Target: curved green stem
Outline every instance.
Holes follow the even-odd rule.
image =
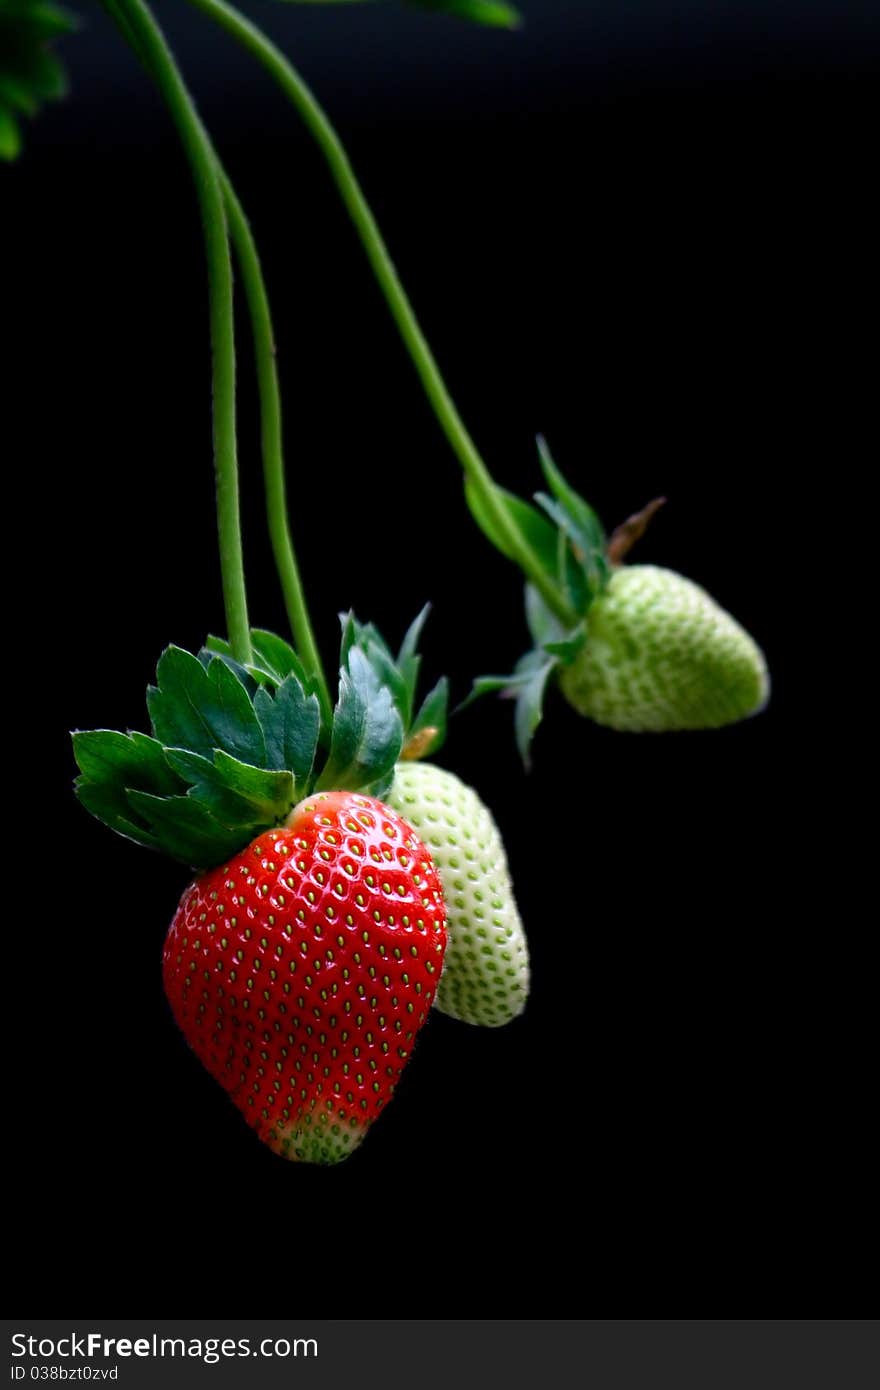
[[[218,161],[230,235],[235,251],[250,315],[255,353],[261,416],[264,482],[268,525],[275,562],[295,643],[307,669],[315,678],[323,717],[329,723],[332,718],[332,705],[326,680],[310,622],[288,522],[282,440],[282,413],[270,306],[256,244],[243,208],[227,175]]]
[[[126,38],[148,67],[173,118],[190,164],[200,206],[208,272],[213,388],[213,428],[217,518],[223,592],[229,640],[236,660],[245,664],[252,660],[241,538],[236,441],[235,364],[232,272],[223,196],[212,147],[163,34],[144,0],[104,0],[105,7]]]
[[[254,24],[223,0],[190,0],[193,5],[219,24],[262,64],[293,103],[322,152],[363,245],[375,275],[437,417],[470,482],[480,498],[499,535],[504,538],[510,553],[559,619],[571,626],[577,619],[558,586],[548,576],[528,540],[501,501],[489,471],[459,415],[397,273],[372,212],[356,178],[340,140],[329,119],[288,59]]]

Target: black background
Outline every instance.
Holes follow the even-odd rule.
[[[32,817],[11,862],[25,887],[6,999],[18,1007],[7,1065],[16,1124],[10,1149],[20,1292],[45,1312],[74,1297],[114,1313],[150,1296],[161,1310],[353,1316],[611,1315],[622,1308],[778,1310],[786,1294],[859,1298],[847,1242],[860,1237],[868,1100],[861,930],[834,895],[834,808],[827,793],[835,654],[819,611],[849,526],[844,471],[872,459],[861,336],[876,314],[869,190],[875,166],[880,17],[875,4],[525,3],[528,28],[508,36],[386,6],[320,11],[262,4],[250,8],[299,62],[338,123],[462,412],[498,479],[528,495],[537,485],[536,431],[610,526],[660,491],[671,500],[637,555],[700,581],[753,632],[768,654],[775,694],[761,718],[715,734],[637,738],[600,731],[551,698],[528,780],[517,763],[508,707],[489,701],[456,719],[442,762],[477,786],[504,831],[534,960],[533,995],[525,1018],[496,1033],[432,1018],[391,1108],[350,1162],[330,1171],[291,1168],[262,1148],[177,1035],[161,994],[159,950],[186,875],[92,823],[71,797],[70,727],[144,727],[143,690],[167,641],[193,648],[223,624],[214,538],[205,290],[196,204],[169,123],[139,69],[96,6],[83,4],[84,32],[64,44],[73,94],[30,128],[25,160],[0,175],[8,277],[2,335],[14,358],[3,414],[9,519],[30,541],[13,587],[15,666],[42,716]],[[247,207],[262,249],[277,320],[295,536],[326,661],[333,668],[337,611],[353,605],[395,641],[427,598],[435,604],[425,643],[428,678],[447,670],[460,697],[474,674],[508,669],[524,647],[519,577],[483,540],[463,510],[457,467],[426,405],[322,166],[290,110],[251,61],[182,4],[157,6]],[[241,444],[251,620],[284,630],[262,526],[253,385],[242,353]]]

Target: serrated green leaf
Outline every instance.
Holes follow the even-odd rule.
[[[254,767],[217,750],[212,762],[200,755],[180,750],[167,750],[166,756],[170,766],[191,784],[190,797],[204,805],[219,822],[228,828],[241,828],[243,842],[253,836],[249,833],[257,828],[268,828],[282,822],[294,803],[295,782],[291,771],[271,771]]]
[[[80,776],[75,782],[74,788],[77,798],[87,811],[118,834],[145,847],[160,851],[163,847],[160,839],[135,821],[124,787],[111,784],[101,784]]]
[[[320,727],[320,707],[315,694],[306,695],[295,674],[290,674],[278,687],[273,697],[264,688],[258,691],[254,700],[255,709],[264,734],[268,767],[275,769],[289,769],[295,776],[297,787],[304,790],[310,779],[318,742]]]
[[[162,794],[174,794],[181,790],[181,781],[168,766],[162,744],[141,733],[125,734],[112,730],[77,731],[72,737],[74,755],[80,771],[89,782],[122,787],[134,787]]]
[[[270,684],[277,687],[289,674],[294,674],[306,690],[314,689],[314,682],[308,677],[303,664],[293,648],[283,639],[268,631],[257,629],[251,629],[251,638],[254,660],[250,665],[242,666],[233,659],[231,645],[224,639],[211,635],[206,639],[205,648],[211,653],[223,657],[227,664],[242,680],[242,672],[256,685]]]
[[[378,686],[386,686],[390,691],[404,727],[408,727],[412,714],[412,693],[406,678],[381,635],[372,623],[361,624],[352,613],[340,616],[343,629],[341,648],[341,666],[348,666],[352,650],[356,648],[362,652],[375,674]]]
[[[222,658],[215,657],[206,668],[191,654],[173,646],[164,651],[157,666],[157,686],[148,689],[147,702],[155,736],[166,746],[186,749],[209,756],[218,748],[257,767],[265,766],[266,751],[262,730],[247,692]]]
[[[190,795],[162,798],[138,791],[130,791],[127,796],[131,806],[145,822],[155,841],[156,847],[175,859],[197,869],[208,869],[235,855],[248,840],[242,840],[240,828],[227,828],[213,816],[208,808]]]
[[[276,634],[265,630],[252,629],[251,638],[255,655],[259,657],[258,665],[264,670],[273,675],[279,684],[291,675],[295,675],[306,690],[312,685],[301,660],[292,646]]]
[[[335,709],[329,757],[316,785],[318,789],[360,789],[386,774],[397,760],[403,743],[403,725],[389,690],[380,684],[366,656],[356,645],[349,653],[348,668],[340,671],[339,695]]]

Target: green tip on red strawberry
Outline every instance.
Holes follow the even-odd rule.
[[[196,880],[184,894],[166,939],[162,974],[171,1009],[189,1045],[264,1141],[278,1154],[295,1161],[329,1164],[348,1158],[388,1102],[434,999],[443,964],[447,935],[441,884],[426,846],[399,813],[373,798],[347,792],[315,793],[293,809],[285,826],[264,833],[222,865]]]
[[[654,732],[716,728],[742,720],[762,710],[769,696],[769,680],[763,655],[749,634],[699,586],[667,569],[646,565],[623,566],[613,573],[605,592],[592,606],[587,618],[587,637],[571,665],[561,667],[559,681],[562,692],[577,711],[600,724],[619,731]]]
[[[451,773],[428,763],[407,761],[398,765],[387,800],[424,840],[440,878],[446,902],[449,938],[445,965],[435,1001],[438,1010],[468,1023],[492,1027],[505,1025],[524,1010],[529,992],[529,960],[525,934],[518,912],[502,839],[492,816],[477,794]]]
[[[627,566],[621,562],[665,499],[657,499],[615,531],[609,542],[595,513],[562,476],[541,439],[538,447],[550,494],[535,494],[541,511],[496,487],[495,500],[530,550],[541,582],[526,585],[526,617],[534,644],[509,675],[478,678],[469,700],[494,690],[514,698],[517,745],[527,766],[531,741],[542,718],[544,698],[550,682],[556,682],[574,709],[598,723],[622,731],[665,732],[719,728],[760,712],[769,698],[769,678],[763,654],[750,635],[699,586],[672,571],[653,566]],[[488,537],[508,558],[519,560],[484,497],[468,490],[470,509]]]

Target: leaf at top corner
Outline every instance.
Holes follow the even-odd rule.
[[[311,775],[320,732],[320,706],[314,693],[307,695],[295,675],[291,674],[278,687],[273,696],[266,689],[259,689],[254,700],[254,706],[264,734],[267,766],[273,769],[289,769],[294,775],[298,788],[305,789]]]
[[[186,749],[209,757],[218,748],[257,767],[264,767],[266,754],[263,732],[247,691],[228,666],[218,655],[206,667],[194,655],[172,645],[162,653],[157,666],[157,685],[147,691],[147,702],[155,736],[166,746]]]
[[[317,789],[362,789],[391,770],[399,755],[403,740],[403,724],[388,688],[380,683],[365,654],[356,646],[349,652],[348,667],[340,670],[339,693],[334,715],[329,757],[316,784]]]
[[[22,143],[18,120],[19,115],[34,116],[45,101],[58,99],[66,94],[67,84],[64,68],[48,46],[51,41],[77,27],[73,16],[53,4],[37,0],[1,0],[0,5],[0,159],[11,161],[20,153]]]

